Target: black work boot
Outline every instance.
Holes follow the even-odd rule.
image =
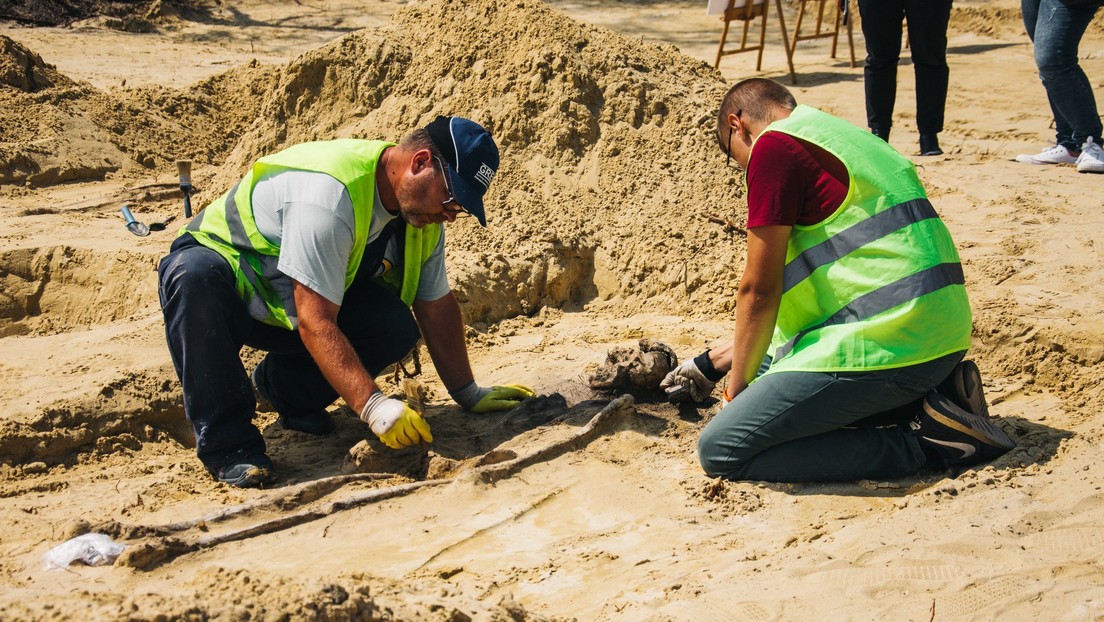
[[[925,156],[932,156],[941,155],[944,153],[941,149],[938,142],[938,135],[935,133],[921,133],[919,139],[920,151],[920,155]]]

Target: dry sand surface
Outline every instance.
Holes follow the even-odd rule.
[[[0,619],[7,620],[938,620],[1104,620],[1104,418],[1099,384],[1104,376],[1104,254],[1097,240],[1104,226],[1104,177],[1012,162],[1052,141],[1051,120],[1015,0],[957,1],[950,26],[951,89],[942,157],[913,159],[960,248],[975,314],[974,348],[994,413],[1020,446],[991,464],[955,473],[927,472],[900,481],[783,485],[710,481],[695,463],[696,435],[717,404],[678,410],[646,392],[627,399],[591,390],[586,380],[611,349],[658,338],[686,358],[728,334],[744,247],[742,183],[724,164],[710,133],[716,104],[728,83],[753,74],[787,80],[777,25],[772,20],[761,74],[751,54],[726,57],[719,73],[711,68],[720,26],[700,2],[483,0],[404,3],[370,0],[172,2],[161,0],[55,28],[0,22],[0,522]],[[184,218],[174,160],[192,159],[197,208],[228,186],[256,156],[302,140],[352,136],[396,138],[440,113],[464,114],[487,125],[499,139],[504,163],[490,195],[488,229],[460,221],[448,229],[450,278],[464,306],[474,369],[481,383],[522,382],[544,395],[509,415],[472,416],[452,405],[429,365],[420,378],[436,442],[429,454],[381,456],[366,446],[367,427],[336,404],[337,434],[320,439],[281,429],[270,412],[257,416],[282,479],[268,491],[240,490],[213,482],[197,462],[162,332],[154,268]],[[797,47],[798,99],[864,125],[862,71],[820,39]],[[128,546],[116,565],[47,570],[42,557],[52,546],[92,530]],[[917,152],[911,65],[903,62],[893,145],[910,157]],[[1082,64],[1104,98],[1104,28],[1098,16],[1081,45]],[[126,202],[141,221],[168,225],[144,239],[127,233],[118,210]]]

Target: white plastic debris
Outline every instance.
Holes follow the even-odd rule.
[[[89,533],[73,538],[50,549],[44,556],[44,561],[47,569],[64,569],[76,561],[92,566],[112,564],[125,548],[125,545],[116,543],[106,534],[98,533]]]

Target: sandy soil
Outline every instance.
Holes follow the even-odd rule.
[[[783,485],[710,481],[693,456],[697,432],[717,405],[679,410],[644,392],[626,400],[588,388],[587,379],[611,349],[653,337],[689,357],[730,332],[735,266],[742,265],[743,188],[722,164],[709,130],[717,99],[730,82],[753,74],[787,80],[777,23],[771,22],[761,74],[751,53],[727,58],[711,70],[720,27],[699,2],[474,0],[462,4],[321,0],[312,3],[229,1],[198,15],[157,2],[143,16],[153,32],[129,32],[102,16],[59,29],[0,26],[0,205],[0,619],[255,620],[487,620],[1104,619],[1102,415],[1104,264],[1098,245],[1104,178],[1010,161],[1051,141],[1050,118],[1015,0],[959,0],[950,27],[951,96],[941,158],[915,158],[930,194],[960,247],[975,315],[975,348],[994,414],[1020,447],[989,465],[954,473],[927,472],[900,481]],[[321,439],[281,430],[271,412],[257,414],[282,480],[268,491],[242,491],[212,482],[195,458],[163,336],[153,269],[184,217],[173,160],[193,159],[198,208],[261,153],[302,140],[343,136],[395,137],[444,111],[471,116],[493,129],[504,151],[486,231],[462,222],[450,229],[450,277],[465,306],[474,368],[481,383],[523,382],[546,396],[507,416],[474,416],[453,407],[428,364],[420,380],[437,442],[428,453],[382,456],[365,442],[370,433],[348,410],[336,404],[337,433]],[[862,71],[820,39],[797,47],[798,99],[863,125]],[[113,566],[47,569],[42,558],[50,548],[88,530],[107,534],[128,548]],[[904,62],[892,145],[915,155],[913,71]],[[1079,52],[1098,94],[1104,93],[1104,23],[1095,20]],[[166,229],[140,239],[127,232],[117,211],[126,202],[145,223],[169,221]]]

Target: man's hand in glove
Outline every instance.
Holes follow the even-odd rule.
[[[661,382],[660,387],[664,389],[670,402],[702,402],[710,396],[717,382],[722,378],[724,374],[716,370],[709,358],[709,350],[692,359],[685,361],[669,373]]]
[[[412,409],[403,401],[384,397],[382,393],[377,391],[368,400],[361,412],[360,417],[380,439],[384,444],[393,449],[398,449],[415,445],[423,441],[428,443],[433,441],[429,426],[419,413]]]
[[[520,385],[505,385],[486,388],[480,387],[473,381],[467,385],[450,393],[454,400],[464,408],[472,412],[481,413],[509,410],[520,404],[522,400],[534,396],[535,392],[530,388]]]

